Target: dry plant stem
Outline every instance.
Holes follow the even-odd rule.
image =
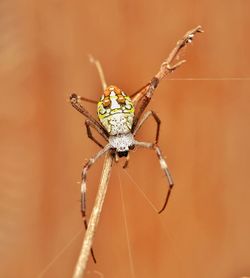
[[[110,176],[113,159],[112,155],[108,152],[105,157],[103,169],[101,178],[97,195],[93,209],[90,218],[87,231],[86,231],[81,251],[74,271],[73,278],[82,278],[84,274],[89,256],[96,228],[98,224],[99,218],[102,210],[102,206],[104,201],[109,180]]]
[[[192,42],[193,38],[196,33],[203,33],[201,26],[197,26],[197,27],[187,32],[182,39],[178,41],[176,45],[170,53],[165,61],[161,64],[160,69],[158,72],[146,86],[141,89],[136,96],[131,99],[135,105],[139,101],[141,101],[141,105],[136,113],[132,129],[133,132],[136,126],[138,121],[149,103],[153,95],[154,91],[157,87],[159,83],[162,79],[182,65],[187,61],[183,60],[176,62],[175,61],[177,58],[179,53],[183,47]]]
[[[94,64],[95,64],[96,67],[99,74],[100,79],[102,84],[103,90],[105,90],[107,86],[107,85],[104,74],[101,64],[99,61],[100,60],[95,59],[90,53],[89,58],[90,62]]]

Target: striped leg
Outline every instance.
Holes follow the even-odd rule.
[[[155,150],[156,153],[160,163],[160,165],[166,176],[168,181],[169,186],[168,191],[166,196],[165,201],[162,208],[158,213],[159,213],[163,212],[167,205],[171,192],[172,189],[174,185],[174,183],[169,170],[165,159],[164,158],[160,149],[157,145],[151,143],[141,142],[136,141],[135,146],[151,149]]]
[[[164,204],[162,208],[158,213],[159,213],[163,212],[167,205],[171,192],[172,189],[174,185],[174,183],[169,170],[166,162],[159,147],[155,145],[154,148],[158,157],[160,164],[160,165],[166,176],[168,180],[169,186],[168,192],[167,193]]]

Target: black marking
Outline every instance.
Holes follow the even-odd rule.
[[[122,152],[117,152],[119,157],[124,157],[122,156],[127,157],[128,153],[128,151],[120,151]]]

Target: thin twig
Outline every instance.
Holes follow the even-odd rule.
[[[87,231],[86,231],[81,251],[74,271],[73,278],[82,278],[84,274],[89,256],[96,228],[98,224],[99,218],[102,210],[102,206],[104,201],[109,180],[110,176],[113,159],[112,155],[108,152],[105,157],[103,169],[98,190],[95,202],[90,218]]]
[[[90,53],[89,55],[89,59],[91,63],[95,64],[96,67],[99,74],[99,75],[102,85],[104,91],[107,87],[107,85],[104,74],[101,64],[99,61],[100,60],[95,59]]]

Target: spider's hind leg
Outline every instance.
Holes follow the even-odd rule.
[[[164,204],[158,213],[160,213],[164,211],[168,203],[174,183],[169,170],[165,159],[164,158],[160,149],[156,144],[144,142],[140,142],[136,141],[135,146],[141,147],[149,149],[153,149],[156,153],[159,160],[160,165],[165,174],[168,181],[169,186],[168,189]]]
[[[154,151],[155,150],[160,163],[160,165],[166,176],[168,180],[169,186],[169,188],[163,206],[159,212],[158,212],[159,214],[164,211],[167,205],[171,192],[172,188],[173,188],[174,184],[171,174],[169,170],[166,162],[159,147],[156,144],[154,147]]]

